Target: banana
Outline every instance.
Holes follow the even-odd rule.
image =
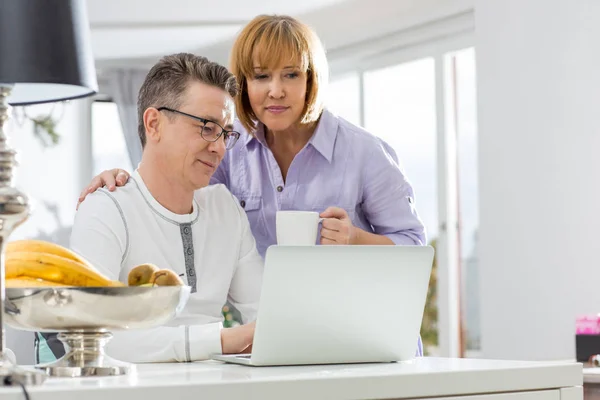
[[[19,288],[42,287],[65,287],[69,285],[67,285],[55,282],[27,277],[22,277],[18,278],[6,279],[5,283],[7,288]]]
[[[55,254],[34,252],[11,252],[6,254],[5,259],[5,263],[6,279],[22,278],[23,277],[36,278],[71,286],[125,286],[121,282],[111,280],[98,272],[88,267],[84,264]]]
[[[40,240],[19,240],[15,241],[9,242],[6,245],[6,254],[20,252],[35,252],[52,254],[72,260],[81,263],[90,268],[93,269],[89,262],[70,249],[64,247],[54,243]]]

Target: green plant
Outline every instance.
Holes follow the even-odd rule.
[[[426,303],[421,328],[421,334],[424,350],[424,354],[428,355],[428,347],[438,346],[438,319],[437,296],[437,255],[434,253],[434,258],[427,295]],[[437,240],[433,239],[430,244],[436,251]]]
[[[31,121],[34,135],[41,143],[45,147],[50,147],[56,145],[60,142],[60,135],[57,131],[57,126],[64,114],[64,101],[57,104],[61,106],[58,117],[53,114],[57,103],[53,103],[49,112],[45,115],[39,115],[35,117],[29,115],[26,107],[15,108],[14,113],[15,119],[20,127],[27,121]]]
[[[34,134],[42,143],[46,147],[52,146],[58,144],[60,140],[60,136],[56,130],[57,120],[53,119],[51,115],[41,117],[29,118],[33,124],[33,128]]]
[[[224,328],[228,328],[236,326],[241,324],[241,320],[240,322],[234,315],[234,313],[227,304],[222,309],[222,314],[224,318],[223,325]]]

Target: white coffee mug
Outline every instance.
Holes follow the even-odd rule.
[[[293,245],[297,246],[308,245],[315,245],[317,240],[318,226],[322,220],[319,216],[319,212],[301,211],[278,211],[276,214],[276,233],[278,245]]]

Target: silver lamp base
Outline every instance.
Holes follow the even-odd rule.
[[[17,164],[15,151],[8,145],[5,127],[9,117],[10,108],[7,99],[12,89],[12,85],[0,84],[0,252],[2,256],[0,260],[0,374],[1,384],[39,385],[45,381],[46,375],[39,371],[31,371],[18,367],[8,358],[5,351],[4,322],[5,298],[5,274],[4,247],[14,229],[26,220],[29,215],[29,208],[27,196],[14,187],[13,174]]]
[[[135,365],[116,360],[105,354],[104,347],[113,335],[109,332],[100,330],[96,331],[71,331],[58,334],[58,338],[64,345],[67,353],[57,361],[47,364],[36,365],[36,368],[43,370],[50,376],[59,377],[80,377],[103,376],[114,376],[125,375],[135,371]]]

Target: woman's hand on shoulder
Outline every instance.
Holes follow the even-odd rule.
[[[93,178],[89,186],[82,191],[78,200],[77,207],[83,202],[87,195],[102,187],[106,186],[109,191],[114,191],[117,186],[124,186],[127,182],[130,176],[130,174],[126,171],[121,169],[115,168],[116,169],[106,170]]]

